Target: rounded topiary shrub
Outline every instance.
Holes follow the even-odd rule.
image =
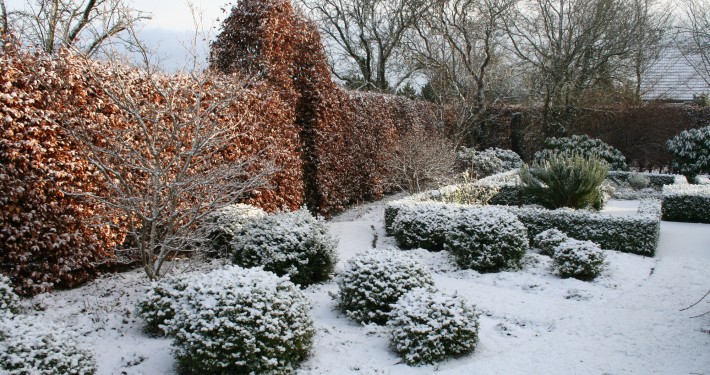
[[[452,217],[445,241],[446,249],[454,255],[459,265],[463,268],[472,269],[482,272],[496,272],[509,269],[518,269],[522,258],[529,247],[526,228],[514,214],[496,207],[483,206],[469,208]]]
[[[570,238],[563,232],[555,228],[554,228],[543,231],[532,238],[532,245],[539,250],[540,254],[548,256],[553,256],[556,248],[565,241]]]
[[[0,274],[0,314],[5,313],[15,314],[19,313],[20,309],[20,302],[19,298],[12,288],[10,279],[4,275]]]
[[[562,154],[579,153],[588,157],[594,155],[606,162],[611,170],[628,170],[626,163],[625,157],[619,150],[596,138],[591,138],[587,135],[572,135],[574,136],[555,138],[556,137],[546,138],[543,150],[537,152],[533,158],[537,161],[547,159],[552,155]]]
[[[443,249],[446,230],[450,222],[450,217],[461,207],[455,204],[448,204],[436,202],[419,202],[411,204],[402,205],[399,209],[391,225],[391,232],[400,247],[404,249],[421,248],[433,251],[439,251]]]
[[[266,216],[266,212],[258,207],[245,204],[233,204],[222,208],[209,215],[205,221],[204,227],[208,240],[208,246],[204,249],[207,256],[214,257],[229,257],[232,253],[232,244],[237,234],[245,224]]]
[[[705,173],[710,173],[710,125],[705,127],[692,129],[683,131],[667,142],[667,147],[674,160],[671,166],[678,172],[686,176],[689,182],[694,183],[697,175]]]
[[[392,305],[405,293],[415,288],[433,286],[433,279],[428,269],[406,253],[396,250],[372,250],[359,255],[348,261],[342,274],[337,277],[337,283],[339,287],[338,306],[346,315],[357,322],[382,324],[386,323]]]
[[[96,364],[92,354],[78,347],[75,334],[61,327],[55,326],[28,316],[4,314],[0,314],[0,374],[62,374],[83,375],[96,373]]]
[[[236,266],[232,266],[225,269],[218,270],[193,278],[185,290],[175,312],[175,317],[167,323],[169,334],[175,337],[174,352],[182,374],[260,374],[264,373],[277,374],[291,373],[309,353],[313,343],[314,327],[310,315],[310,303],[301,290],[286,278],[258,268],[246,269]]]
[[[166,322],[174,318],[176,305],[182,297],[183,292],[186,288],[191,278],[197,276],[194,274],[182,274],[184,275],[169,276],[157,281],[152,282],[150,286],[141,297],[138,302],[136,310],[138,316],[142,318],[144,322],[144,332],[154,335],[160,335],[165,334],[164,326]]]
[[[288,275],[293,282],[299,285],[304,286],[323,281],[328,279],[332,273],[337,259],[336,253],[337,241],[330,235],[325,221],[320,218],[315,218],[304,208],[297,211],[267,216],[247,224],[243,227],[234,243],[233,263],[245,267],[263,266],[265,270],[273,272],[280,276]]]
[[[598,245],[590,241],[581,241],[572,239],[568,239],[556,247],[553,257],[553,267],[561,277],[566,278],[570,277],[586,281],[593,280],[603,271],[605,264],[605,257],[604,253]]]
[[[405,294],[393,306],[388,324],[391,328],[390,342],[395,351],[410,365],[432,364],[450,357],[457,356],[472,352],[475,348],[478,341],[478,314],[474,306],[469,304],[463,299],[456,295],[451,296],[434,290],[430,288],[417,288]]]

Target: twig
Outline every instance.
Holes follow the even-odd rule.
[[[710,294],[710,290],[708,290],[708,292],[701,298],[696,302],[689,306],[678,311],[685,311],[697,305],[702,301]],[[708,313],[703,314],[704,315]],[[700,316],[702,316],[701,314]]]

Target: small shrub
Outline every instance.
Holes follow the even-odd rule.
[[[144,295],[139,299],[136,311],[138,316],[144,320],[144,332],[154,335],[160,335],[165,334],[164,325],[175,316],[176,305],[182,297],[182,294],[187,287],[189,280],[195,274],[185,274],[176,276],[169,276],[157,281],[152,282],[151,286],[147,289]]]
[[[565,241],[568,240],[568,236],[566,234],[555,228],[553,228],[544,231],[534,236],[532,242],[533,246],[540,250],[540,254],[549,256],[553,256],[556,248]]]
[[[650,184],[650,178],[640,173],[633,173],[628,176],[627,183],[635,190],[641,190],[647,188]]]
[[[454,145],[444,137],[432,131],[415,128],[403,135],[395,151],[387,160],[386,168],[390,173],[390,183],[395,187],[410,193],[418,193],[438,186],[451,179],[454,172],[456,158]]]
[[[685,175],[689,182],[694,183],[697,175],[705,173],[710,173],[710,125],[704,127],[687,130],[682,132],[667,142],[667,147],[671,155],[675,159],[672,163],[672,167],[681,174]]]
[[[0,275],[0,314],[6,313],[15,314],[20,313],[20,303],[19,298],[12,288],[11,281],[9,278],[1,274]]]
[[[476,270],[480,272],[497,272],[502,270],[519,268],[521,260],[528,248],[527,232],[525,226],[511,213],[499,208],[490,206],[473,207],[460,211],[450,219],[449,229],[446,233],[445,248],[455,256],[459,266]]]
[[[0,314],[0,374],[40,374],[44,375],[59,374],[86,375],[96,373],[96,363],[91,353],[78,347],[75,334],[61,327],[55,326],[28,316]]]
[[[552,209],[562,207],[568,207],[577,209],[593,207],[600,210],[604,200],[604,193],[602,189],[602,184],[605,180],[608,168],[605,162],[593,155],[588,156],[578,153],[570,154],[551,154],[548,158],[536,160],[530,168],[523,166],[520,171],[520,175],[525,193],[535,197],[546,207]]]
[[[553,257],[553,267],[561,277],[566,278],[570,277],[587,281],[592,280],[598,276],[603,271],[605,263],[605,256],[599,245],[589,241],[581,241],[572,239],[568,239],[556,247]]]
[[[468,172],[464,172],[461,176],[461,183],[457,185],[448,186],[441,189],[441,201],[448,203],[452,203],[472,205],[487,205],[491,199],[497,195],[499,191],[498,186],[484,185],[476,184],[471,178]]]
[[[392,305],[405,293],[415,288],[433,286],[433,280],[429,271],[421,264],[405,253],[394,250],[374,250],[359,255],[348,261],[342,274],[338,276],[337,283],[339,287],[338,306],[348,317],[358,322],[382,324],[386,323]]]
[[[210,257],[216,257],[223,258],[231,256],[232,252],[232,244],[237,234],[244,225],[254,220],[267,216],[265,211],[257,207],[245,204],[234,204],[222,208],[211,214],[206,220],[205,228],[209,244],[205,251],[206,255]]]
[[[452,296],[426,288],[417,288],[406,293],[393,305],[388,324],[391,328],[390,342],[396,352],[410,365],[432,364],[443,360],[447,358],[472,352],[475,348],[478,341],[478,314],[474,306],[469,304],[456,294]]]
[[[402,205],[398,207],[397,212],[390,226],[390,232],[395,238],[399,246],[405,249],[417,248],[421,248],[433,251],[441,251],[444,247],[444,242],[446,231],[450,224],[453,212],[460,209],[457,205],[434,202],[422,202]]]
[[[471,148],[461,147],[457,153],[457,162],[459,169],[468,171],[476,178],[482,178],[512,170],[518,168],[522,165],[522,161],[519,155],[513,151],[497,148],[490,148],[483,151],[477,151]]]
[[[570,138],[565,137],[559,138],[552,137],[545,140],[544,149],[536,153],[534,159],[537,161],[548,159],[551,155],[580,153],[585,156],[589,157],[595,155],[606,162],[611,170],[628,170],[624,155],[617,149],[609,145],[598,139],[592,138],[586,135],[574,135]]]
[[[245,267],[263,266],[265,270],[273,272],[280,276],[288,275],[293,282],[299,285],[304,286],[323,281],[328,279],[332,273],[337,259],[336,253],[337,241],[333,239],[329,233],[326,223],[320,218],[313,217],[307,209],[303,208],[297,211],[266,216],[260,219],[247,224],[241,230],[237,239],[234,243],[233,263]]]
[[[270,373],[281,374],[290,373],[308,354],[313,344],[314,328],[310,315],[310,305],[306,296],[289,280],[258,268],[244,269],[237,266],[232,266],[225,269],[217,270],[193,279],[184,291],[174,318],[168,322],[168,332],[175,337],[174,350],[181,372],[191,374],[225,374]]]

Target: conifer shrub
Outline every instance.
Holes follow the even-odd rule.
[[[529,247],[526,228],[515,215],[501,208],[490,206],[472,207],[461,210],[451,217],[448,230],[445,235],[445,249],[449,251],[454,255],[459,266],[463,268],[476,270],[480,272],[495,272],[519,268],[522,258]]]
[[[530,167],[524,166],[519,170],[524,193],[533,196],[547,208],[553,209],[563,207],[568,207],[576,209],[593,207],[598,210],[603,207],[605,196],[601,186],[606,177],[608,169],[606,162],[594,155],[587,156],[577,152],[569,154],[552,154],[543,159],[537,159]]]
[[[540,250],[540,254],[549,256],[553,256],[556,248],[561,244],[568,239],[567,235],[556,228],[551,228],[553,229],[548,229],[534,236],[532,240],[532,245]]]
[[[175,338],[173,345],[180,372],[184,374],[287,374],[292,372],[311,350],[315,330],[310,315],[310,302],[300,289],[286,278],[258,268],[245,269],[235,265],[193,278],[184,291],[175,311],[175,317],[166,323],[169,334]]]
[[[280,276],[288,275],[291,281],[301,286],[305,286],[327,280],[332,274],[337,258],[336,252],[337,242],[330,234],[323,218],[314,217],[307,209],[303,208],[297,211],[266,216],[247,224],[242,227],[234,243],[233,263],[245,267],[251,267],[262,266],[265,270],[273,272]]]
[[[673,138],[667,141],[667,147],[670,153],[673,158],[672,167],[681,174],[685,175],[690,183],[694,183],[697,176],[704,173],[710,174],[710,125],[705,127],[686,130],[680,133]]]
[[[392,306],[405,293],[415,288],[433,286],[433,279],[428,269],[405,253],[397,250],[372,250],[359,255],[348,261],[345,266],[345,270],[336,278],[339,289],[338,300],[338,307],[350,318],[361,323],[367,323],[386,324]]]
[[[581,241],[573,239],[567,239],[555,248],[553,256],[553,267],[561,277],[566,278],[570,277],[585,281],[589,281],[594,279],[602,273],[605,263],[605,256],[599,245],[589,241]]]
[[[54,374],[83,375],[95,374],[97,370],[93,354],[79,347],[76,334],[58,326],[42,321],[30,316],[5,314],[0,313],[0,374],[33,374],[49,375]]]
[[[208,245],[204,253],[210,257],[226,258],[232,255],[232,244],[237,234],[244,225],[254,220],[256,220],[266,215],[266,212],[260,208],[245,204],[234,204],[223,207],[209,215],[205,221],[205,230],[207,234],[208,241]]]
[[[548,159],[551,155],[580,153],[585,156],[589,157],[595,155],[606,162],[611,170],[628,170],[625,157],[619,150],[607,144],[599,139],[591,138],[587,135],[574,135],[571,137],[562,137],[558,138],[552,137],[545,140],[544,146],[543,150],[537,152],[533,158],[537,161]]]
[[[181,299],[182,295],[191,279],[196,274],[182,274],[184,275],[168,276],[153,282],[138,301],[136,311],[138,316],[143,319],[144,325],[144,331],[152,335],[162,335],[167,333],[164,329],[167,322],[174,318],[177,304]]]
[[[393,306],[387,325],[391,328],[390,341],[393,348],[403,359],[409,365],[433,364],[451,357],[458,356],[472,352],[478,343],[479,315],[474,306],[470,304],[458,295],[450,295],[437,291],[432,288],[416,288],[403,295]]]
[[[15,314],[19,313],[20,309],[20,303],[19,298],[12,288],[11,280],[7,277],[0,273],[0,314],[6,313]]]

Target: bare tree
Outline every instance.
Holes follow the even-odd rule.
[[[633,32],[640,29],[638,16],[633,12],[632,0],[527,0],[521,2],[511,17],[506,20],[506,27],[513,51],[537,72],[545,120],[549,131],[561,126],[559,119],[573,114],[578,101],[588,89],[603,86],[609,86],[626,79],[626,71],[621,77],[619,68],[633,53],[635,36]]]
[[[634,84],[634,94],[635,98],[640,99],[642,95],[642,88],[644,79],[649,69],[659,58],[667,43],[670,38],[669,34],[672,30],[673,19],[671,10],[668,5],[656,0],[634,0],[632,4],[633,13],[638,21],[635,24],[635,29],[629,34],[629,38],[633,38],[631,63],[631,67],[635,79]]]
[[[403,135],[396,150],[388,161],[387,167],[392,173],[391,182],[395,187],[410,193],[418,193],[441,185],[452,180],[456,159],[455,145],[444,137],[436,133],[422,129],[415,128]]]
[[[148,14],[135,10],[124,0],[27,0],[23,9],[16,9],[8,13],[4,12],[9,20],[9,27],[15,29],[24,40],[48,53],[54,53],[62,48],[75,47],[89,57],[94,54],[112,38],[121,35],[130,35],[127,30],[140,22],[150,18]]]
[[[423,0],[300,0],[304,6],[315,19],[325,40],[326,49],[329,53],[329,65],[334,75],[351,87],[373,90],[384,91],[395,89],[412,75],[413,71],[406,63],[402,45],[402,40],[406,32],[416,24],[429,6],[430,2]]]
[[[710,0],[684,0],[683,3],[685,12],[683,20],[681,24],[681,35],[683,39],[681,42],[681,47],[686,58],[698,74],[710,86]]]
[[[70,132],[81,141],[83,153],[107,183],[108,194],[87,197],[121,212],[129,235],[131,250],[136,251],[149,278],[156,279],[168,272],[167,261],[177,254],[199,250],[209,230],[204,219],[216,210],[244,199],[258,189],[267,188],[276,166],[263,154],[243,155],[238,146],[242,140],[247,139],[248,119],[239,115],[238,103],[251,91],[251,80],[235,76],[217,76],[207,69],[195,68],[189,72],[168,76],[153,65],[152,52],[138,43],[136,52],[143,58],[140,69],[114,63],[87,60],[91,76],[109,99],[120,119],[119,125],[98,129],[90,124],[78,124],[68,127]]]

